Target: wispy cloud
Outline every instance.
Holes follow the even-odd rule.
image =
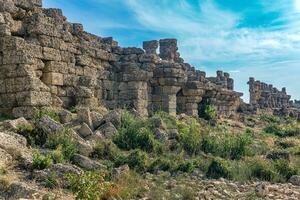
[[[44,0],[48,6],[62,7],[69,18],[83,23],[88,31],[105,36],[111,35],[115,37],[124,45],[136,46],[141,44],[143,40],[152,39],[159,39],[163,37],[174,37],[178,39],[181,54],[184,59],[200,69],[207,71],[209,75],[214,75],[217,69],[229,71],[236,80],[237,89],[247,94],[248,90],[246,83],[249,77],[253,76],[278,86],[286,86],[295,98],[300,98],[300,83],[295,76],[299,76],[300,72],[300,0],[255,0],[247,1],[225,0],[151,0],[147,1],[133,0]]]
[[[271,1],[256,0],[263,8],[252,13],[252,15],[261,15],[263,19],[270,16],[270,20],[265,23],[256,22],[255,26],[251,26],[251,21],[247,22],[243,22],[245,26],[240,26],[246,17],[250,18],[255,16],[245,16],[245,13],[222,8],[214,1],[210,0],[198,1],[196,5],[192,5],[187,1],[181,0],[180,4],[174,5],[174,1],[168,0],[164,0],[160,3],[153,1],[149,1],[141,3],[137,0],[128,0],[127,3],[130,8],[135,14],[141,25],[149,29],[165,32],[179,39],[180,50],[184,58],[199,67],[205,69],[211,73],[218,68],[234,72],[239,71],[237,79],[243,81],[243,86],[238,88],[245,92],[247,91],[246,84],[249,76],[255,76],[270,82],[276,82],[278,78],[286,80],[280,83],[286,83],[294,92],[296,87],[299,88],[299,83],[290,83],[289,80],[294,77],[288,72],[300,73],[300,28],[299,24],[300,0],[293,0],[289,1],[285,0]],[[275,72],[273,67],[282,65]],[[293,96],[300,98],[300,91]],[[286,77],[281,77],[283,73]],[[293,64],[293,70],[290,69]],[[241,75],[243,72],[245,76]]]

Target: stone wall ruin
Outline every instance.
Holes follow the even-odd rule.
[[[196,69],[182,59],[179,52],[176,39],[167,39],[148,41],[143,42],[143,49],[134,47],[122,48],[111,38],[104,38],[85,32],[81,24],[68,22],[60,9],[48,9],[42,8],[42,0],[0,0],[0,113],[5,113],[17,117],[21,116],[30,117],[35,107],[71,108],[77,106],[86,106],[93,109],[99,106],[104,106],[109,109],[122,108],[134,108],[140,114],[145,116],[154,111],[164,111],[170,113],[185,113],[189,115],[199,115],[199,109],[207,102],[211,102],[220,117],[228,117],[235,115],[241,103],[242,93],[234,91],[234,81],[227,72],[218,71],[216,77],[206,77],[206,73]],[[262,107],[270,107],[285,106],[290,98],[284,91],[280,91],[250,79],[251,103]]]

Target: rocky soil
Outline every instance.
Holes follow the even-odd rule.
[[[79,176],[86,171],[108,171],[119,176],[122,174],[130,173],[132,170],[126,165],[113,169],[104,162],[91,156],[97,142],[110,138],[117,133],[118,129],[121,125],[121,115],[122,111],[117,110],[100,114],[96,112],[91,112],[88,108],[83,108],[74,113],[64,110],[58,112],[59,122],[55,121],[53,116],[45,115],[41,116],[37,119],[29,121],[23,118],[11,120],[4,120],[0,124],[0,199],[6,200],[25,199],[75,199],[76,195],[69,190],[65,175],[71,173]],[[289,199],[293,200],[300,199],[300,176],[292,176],[288,183],[274,183],[259,181],[248,181],[241,183],[223,179],[207,179],[203,173],[199,170],[195,170],[191,173],[178,172],[174,174],[167,172],[159,171],[155,173],[141,173],[138,178],[140,182],[139,189],[139,193],[134,199],[235,199]],[[41,169],[34,168],[34,157],[37,152],[43,155],[47,155],[51,151],[45,146],[29,145],[27,138],[20,134],[20,127],[31,126],[34,122],[35,128],[41,131],[48,136],[68,128],[71,130],[71,137],[76,140],[78,150],[70,162],[54,163],[48,167]],[[230,131],[238,131],[249,127],[249,122],[226,121],[231,124]],[[49,186],[50,179],[48,178],[55,172],[55,187]],[[114,196],[108,199],[123,199]],[[165,134],[162,129],[160,133]]]

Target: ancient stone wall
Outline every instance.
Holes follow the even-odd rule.
[[[178,52],[177,39],[168,39],[148,41],[143,43],[144,50],[139,48],[122,48],[111,38],[102,38],[85,32],[81,24],[69,23],[63,15],[61,9],[43,9],[41,0],[0,0],[0,112],[11,114],[15,116],[31,116],[34,107],[49,106],[60,108],[69,108],[75,106],[87,106],[94,108],[101,105],[110,109],[119,108],[134,108],[142,115],[148,115],[149,112],[161,110],[171,113],[186,113],[190,115],[197,115],[202,105],[209,101],[216,109],[220,116],[229,116],[235,113],[240,103],[241,93],[233,91],[233,82],[228,73],[217,72],[217,77],[207,78],[204,72],[199,71],[183,61]]]
[[[259,81],[255,81],[255,79],[254,78],[250,78],[248,84],[249,84],[250,100],[250,104],[262,109],[263,108],[272,108],[270,109],[289,107],[290,105],[290,100],[291,96],[286,94],[286,88],[282,88],[282,90],[278,90],[277,88],[273,87],[273,85],[264,83]]]

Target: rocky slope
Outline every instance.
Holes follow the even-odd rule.
[[[176,117],[161,113],[154,115],[147,119],[139,117],[122,110],[95,112],[85,108],[78,108],[75,113],[65,110],[56,111],[48,110],[37,110],[34,120],[28,121],[23,118],[11,120],[3,120],[0,124],[0,198],[5,199],[137,199],[300,199],[300,180],[298,168],[299,127],[297,122],[266,115],[256,116],[247,116],[239,121],[225,120],[220,120],[212,125],[207,125],[209,121],[194,119],[184,115]],[[198,127],[194,133],[204,131],[217,132],[221,138],[224,130],[234,135],[245,131],[251,134],[251,140],[246,147],[253,153],[242,153],[240,157],[227,158],[227,154],[203,149],[190,154],[190,150],[183,141],[184,128],[188,124],[190,119]],[[149,125],[152,129],[153,139],[144,136],[130,146],[126,146],[117,139],[123,132],[122,142],[127,141],[131,128],[142,122],[146,122],[141,129],[135,129],[134,134],[143,134]],[[284,123],[295,123],[292,135],[278,137],[276,132],[268,133],[268,127],[276,122],[286,133],[291,133],[292,128],[282,127]],[[228,169],[222,163],[216,168],[212,168],[212,163],[220,158],[225,164],[229,160]],[[254,163],[262,163],[262,169],[256,166],[255,173],[246,170],[254,167]],[[275,168],[278,159],[283,160],[286,165],[281,168]],[[225,135],[232,140],[236,140],[235,136]],[[223,151],[230,151],[230,147],[226,147]],[[218,143],[219,147],[226,144]],[[84,191],[76,186],[80,185]],[[143,145],[138,147],[140,141]],[[194,140],[189,140],[189,145]],[[138,132],[143,129],[143,133]]]

